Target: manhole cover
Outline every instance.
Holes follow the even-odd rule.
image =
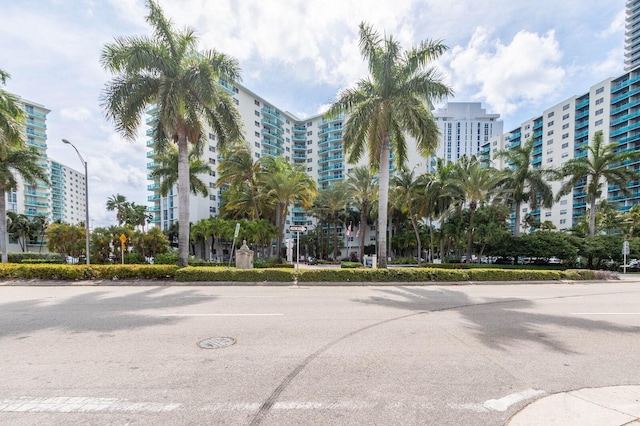
[[[232,345],[237,341],[230,337],[213,337],[211,338],[205,339],[199,342],[198,346],[204,349],[215,349],[227,347]]]

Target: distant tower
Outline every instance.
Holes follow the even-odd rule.
[[[625,71],[630,71],[636,68],[640,65],[640,0],[627,0],[626,5],[625,41],[625,56],[624,67]]]
[[[442,108],[438,109],[433,113],[440,131],[440,144],[436,152],[436,157],[442,158],[447,162],[454,162],[464,155],[470,156],[477,155],[481,147],[493,137],[503,133],[503,123],[499,120],[500,114],[487,114],[485,109],[481,108],[481,102],[449,102]]]

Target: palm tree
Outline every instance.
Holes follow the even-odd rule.
[[[429,201],[429,208],[428,215],[437,218],[440,226],[440,247],[439,251],[441,260],[445,253],[445,237],[444,228],[447,216],[453,203],[453,195],[451,190],[451,186],[454,181],[453,177],[456,165],[452,162],[447,162],[443,159],[439,158],[437,161],[435,170],[433,174],[427,175],[426,180],[425,194]],[[432,254],[434,252],[433,241],[433,232],[430,232],[431,236],[430,249]]]
[[[347,189],[347,183],[343,181],[339,181],[327,188],[319,190],[314,203],[315,210],[324,212],[327,222],[334,225],[333,240],[333,259],[337,261],[339,252],[338,237],[338,227],[341,223],[340,219],[349,206],[350,196]]]
[[[118,194],[114,194],[107,199],[106,206],[107,211],[116,211],[116,217],[118,221],[118,225],[122,225],[127,222],[127,218],[129,207],[129,203],[124,195]]]
[[[586,189],[587,199],[590,203],[589,216],[589,237],[593,237],[595,233],[595,222],[597,210],[597,202],[602,193],[601,188],[604,180],[610,185],[616,185],[624,195],[631,196],[631,190],[627,187],[628,183],[640,179],[640,173],[624,166],[625,161],[635,161],[640,159],[640,151],[618,152],[616,143],[605,144],[602,131],[598,131],[594,135],[592,142],[587,148],[588,155],[584,157],[574,158],[566,162],[559,172],[560,176],[568,179],[562,185],[556,196],[556,200],[570,193],[579,182],[586,181]]]
[[[11,190],[17,188],[17,175],[21,175],[25,182],[33,182],[40,180],[47,183],[49,182],[47,174],[38,164],[40,160],[38,153],[24,144],[3,144],[0,150],[0,244],[2,251],[2,262],[8,262],[7,247],[8,238],[7,229],[6,192]]]
[[[266,157],[264,161],[263,167],[258,178],[258,181],[263,191],[260,196],[268,203],[275,205],[275,223],[278,228],[277,243],[278,258],[281,258],[281,248],[288,206],[294,203],[304,208],[309,208],[316,193],[316,185],[314,180],[307,174],[303,168],[291,165],[282,157]]]
[[[520,222],[521,206],[523,202],[527,202],[532,210],[536,210],[539,205],[546,208],[550,208],[553,203],[553,193],[550,185],[546,179],[550,176],[550,171],[532,168],[532,153],[534,149],[534,138],[532,137],[524,143],[511,149],[498,151],[495,158],[504,158],[510,167],[504,171],[506,178],[503,185],[507,199],[513,203],[515,210],[514,236],[519,238],[520,232]]]
[[[0,86],[0,148],[4,150],[8,144],[17,144],[19,145],[24,143],[24,114],[19,104],[18,98],[4,90]],[[3,87],[11,76],[5,71],[0,69],[0,85]]]
[[[360,212],[360,222],[359,231],[360,235],[359,250],[359,257],[362,263],[364,254],[364,246],[367,223],[367,219],[371,211],[372,203],[376,200],[376,195],[378,182],[377,177],[368,166],[360,166],[355,168],[348,174],[347,178],[348,192],[355,202],[354,204]]]
[[[426,156],[437,147],[439,131],[430,110],[433,100],[440,100],[451,94],[452,90],[442,82],[435,68],[426,66],[438,57],[448,48],[440,42],[426,41],[404,52],[397,41],[391,36],[383,38],[370,25],[360,23],[360,48],[363,58],[367,61],[370,77],[359,81],[355,88],[343,90],[326,115],[333,117],[343,114],[348,114],[343,140],[343,146],[352,165],[358,162],[366,148],[369,154],[369,164],[377,166],[379,170],[379,202],[378,230],[386,230],[389,185],[390,153],[394,153],[398,165],[406,164],[407,146],[405,132],[415,139],[419,153]],[[387,239],[385,232],[381,232],[378,241],[379,267],[387,268]]]
[[[239,79],[239,68],[236,60],[214,50],[196,52],[198,40],[192,28],[177,31],[154,0],[146,0],[149,12],[146,18],[154,33],[154,37],[141,36],[116,38],[115,42],[105,45],[101,57],[103,67],[116,75],[107,86],[102,96],[102,104],[109,119],[115,122],[117,131],[132,141],[137,137],[137,130],[147,107],[155,104],[158,118],[153,122],[154,149],[161,152],[169,140],[178,145],[179,249],[178,264],[185,267],[188,262],[189,225],[189,174],[188,145],[196,143],[207,134],[205,124],[216,137],[219,145],[223,147],[228,141],[242,138],[239,114],[231,96],[220,85],[220,79],[230,83]]]
[[[261,162],[253,160],[252,152],[246,144],[241,142],[236,144],[223,152],[223,157],[218,166],[218,180],[216,184],[218,188],[228,185],[230,186],[227,196],[236,200],[235,204],[239,206],[249,204],[243,201],[249,202],[253,209],[250,217],[255,220],[261,217],[261,210],[258,203],[258,191],[256,183],[256,179],[261,166]],[[235,194],[243,194],[240,196]]]
[[[454,196],[460,208],[465,204],[469,210],[469,221],[467,231],[467,236],[466,257],[468,263],[472,261],[473,236],[475,224],[474,219],[478,207],[488,201],[502,178],[493,167],[483,167],[478,159],[474,155],[470,158],[463,156],[457,164],[457,168],[454,179],[450,187],[454,192]]]
[[[408,216],[410,221],[416,238],[418,255],[418,263],[419,265],[422,251],[422,243],[419,232],[418,221],[427,215],[428,201],[425,190],[427,185],[427,181],[424,175],[416,178],[413,170],[408,170],[402,167],[391,179],[390,183],[392,190],[398,198],[399,204],[407,209]]]
[[[19,214],[11,211],[7,213],[7,233],[16,240],[20,246],[22,252],[27,251],[27,246],[33,234],[34,229],[30,220],[29,217],[24,214]]]
[[[166,147],[164,152],[159,153],[154,156],[154,160],[155,165],[151,170],[151,178],[161,180],[159,191],[162,196],[166,196],[178,180],[179,158],[178,146],[174,145],[170,145]],[[201,154],[200,147],[193,146],[188,149],[189,185],[190,191],[195,195],[201,194],[203,197],[207,197],[209,193],[207,185],[197,176],[200,174],[208,174],[212,171],[210,165],[200,158]]]

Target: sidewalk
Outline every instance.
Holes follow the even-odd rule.
[[[547,426],[551,425],[574,426],[607,426],[640,425],[640,386],[613,386],[600,388],[588,388],[555,394],[543,397],[530,404],[514,415],[505,425],[509,426]]]

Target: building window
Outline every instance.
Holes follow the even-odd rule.
[[[307,170],[307,172],[312,172],[313,171],[313,167],[308,167]]]
[[[547,163],[552,163],[553,162],[553,158],[548,158],[547,161]]]
[[[569,137],[569,133],[566,133],[562,135],[562,139],[565,139]]]
[[[563,130],[568,128],[569,126],[569,124],[567,123],[563,125],[562,128]]]
[[[310,136],[314,133],[312,131],[308,131],[307,134],[307,136]]]
[[[568,108],[569,110],[570,104],[567,104],[563,106],[563,111],[567,110]]]
[[[256,127],[260,127],[260,123],[257,121],[255,121],[254,124]]]
[[[563,205],[567,205],[568,201],[566,200],[561,200],[560,204]]]
[[[603,114],[603,109],[601,108],[602,109],[598,109],[595,113],[596,116]]]
[[[260,117],[260,112],[258,111],[254,111],[255,116]]]
[[[254,100],[254,104],[257,106],[260,106],[260,102],[258,100]]]
[[[314,124],[311,122],[307,122],[306,125],[306,127],[310,127]]]
[[[562,153],[561,157],[563,158],[567,158],[568,157],[568,153],[564,152],[566,153]]]
[[[553,135],[554,133],[553,129],[552,131],[551,129],[549,132],[548,130],[547,136]]]
[[[564,115],[563,115],[562,119],[563,117],[563,121],[564,120],[568,119],[570,116],[570,114],[566,114]]]
[[[595,93],[597,94],[595,95],[602,93],[604,91],[604,87],[601,87],[597,89]]]
[[[604,101],[604,99],[602,98],[600,98],[596,100],[595,104],[598,105],[602,104]]]
[[[215,140],[216,138],[214,134],[210,133],[209,132],[209,136],[208,134],[210,140]]]
[[[216,150],[215,146],[209,146],[209,151],[211,152],[215,152]]]
[[[568,146],[568,142],[564,143],[563,143],[561,147],[563,149],[567,148]]]
[[[561,225],[566,224],[566,219],[561,219],[560,222]]]
[[[239,100],[235,98],[233,98],[234,103],[237,105],[239,105]]]
[[[258,148],[260,148],[260,143],[258,142],[254,142],[254,146]]]
[[[545,217],[550,217],[551,216],[551,212],[545,212]]]
[[[567,210],[566,209],[562,209],[561,211],[560,209],[560,215],[565,215],[567,214]]]
[[[600,120],[595,121],[594,125],[597,126],[599,126],[603,124],[603,120],[602,119],[598,119]]]
[[[553,143],[553,139],[549,139],[546,144],[548,145],[552,145]]]
[[[548,119],[549,118],[554,116],[554,112],[552,111],[553,112],[549,112],[547,115]]]
[[[260,132],[256,132],[258,131],[254,132],[255,137],[260,137]]]
[[[553,149],[548,149],[546,153],[548,154],[552,154],[553,153]]]
[[[554,123],[553,119],[552,121],[549,121],[547,125],[550,126],[552,126]]]
[[[313,162],[311,158],[309,158],[308,160],[307,158],[307,163],[312,163]]]

